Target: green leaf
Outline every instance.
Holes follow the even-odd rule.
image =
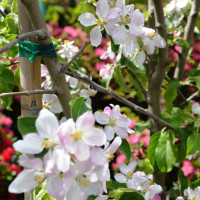
[[[115,190],[114,190],[110,192],[109,192],[108,196],[112,198],[116,198],[116,197],[120,200],[128,200],[132,199],[139,200],[144,200],[144,198],[139,191],[135,190],[136,189],[126,188],[119,188]]]
[[[178,151],[177,161],[175,161],[180,163],[185,159],[186,155],[186,149],[183,144],[184,143],[179,142],[177,145]]]
[[[8,33],[13,34],[18,34],[18,15],[14,13],[10,13],[6,15],[5,20],[6,25],[8,29],[7,28]]]
[[[121,186],[121,188],[126,187],[126,183],[120,183],[116,181],[111,179],[111,180],[106,182],[106,184],[107,188],[111,190],[120,188]]]
[[[129,93],[131,90],[126,84],[123,77],[121,70],[119,66],[118,65],[115,69],[115,73],[116,71],[115,75],[115,79],[118,84],[123,91],[127,93]]]
[[[111,42],[111,49],[113,52],[117,52],[119,49],[119,45],[115,45],[115,44],[111,36],[109,36],[109,38]]]
[[[136,122],[134,129],[136,132],[141,134],[144,130],[145,129],[149,127],[149,124],[148,123],[144,123],[138,122],[137,124]]]
[[[200,180],[198,179],[196,180],[191,183],[191,188],[194,189],[199,186],[200,186]]]
[[[139,200],[144,200],[144,198],[140,193],[135,191],[136,192],[127,192],[122,195],[119,200],[128,200],[132,199]]]
[[[93,196],[88,196],[88,199],[86,200],[95,200],[97,196],[91,195]]]
[[[179,80],[177,79],[172,79],[171,81],[170,79],[169,85],[166,90],[164,96],[165,101],[165,105],[168,111],[169,109],[169,111],[172,110],[173,106],[173,102],[176,98],[177,94],[177,87],[181,86],[180,85]]]
[[[188,137],[187,146],[187,154],[191,155],[196,153],[200,151],[200,144],[199,146],[200,142],[200,133],[196,132],[193,133],[193,134]]]
[[[22,136],[23,136],[29,133],[37,133],[36,126],[35,128],[35,124],[37,117],[35,116],[29,116],[25,117],[19,117],[17,123],[17,125],[18,129]]]
[[[125,155],[128,162],[130,161],[131,155],[131,151],[130,146],[126,139],[122,139],[122,143],[119,148],[119,150],[123,152]]]
[[[20,89],[20,67],[17,67],[15,71],[14,78],[14,84],[16,84]]]
[[[162,132],[156,132],[158,133],[154,133],[151,137],[149,142],[148,151],[148,156],[150,160],[151,165],[154,167],[156,160],[156,154],[155,156],[156,149],[161,133]]]
[[[8,110],[12,111],[11,107],[10,106],[12,103],[12,97],[5,97],[1,98],[1,103],[4,108]]]
[[[179,168],[178,174],[179,188],[179,189],[181,196],[184,194],[184,190],[188,187],[188,182],[187,177],[185,177],[182,170],[180,169]]]
[[[86,99],[83,97],[79,97],[74,100],[72,100],[71,99],[70,104],[72,115],[73,120],[76,121],[78,117],[84,113],[85,112],[89,110],[92,110],[91,106],[84,101]]]
[[[155,152],[156,160],[159,168],[161,172],[170,172],[174,166],[175,163],[177,159],[178,151],[177,147],[175,144],[175,140],[174,133],[168,130],[166,131],[161,133],[157,146]]]

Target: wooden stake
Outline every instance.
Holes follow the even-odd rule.
[[[21,91],[30,91],[38,89],[41,89],[41,64],[40,59],[41,58],[37,57],[36,58],[32,64],[27,57],[23,57],[21,58],[20,59],[20,69],[21,69],[20,73],[20,77]],[[42,107],[42,96],[43,95],[39,94],[37,95],[25,96],[21,96],[21,115],[23,116],[27,116],[38,115],[39,112]],[[20,0],[18,0],[18,5],[19,25],[19,33],[21,34],[32,31],[31,22],[30,24],[29,18],[27,14],[27,12]],[[32,191],[31,191],[24,194],[24,199],[26,200],[30,200]],[[35,43],[34,38],[31,38],[31,41]]]

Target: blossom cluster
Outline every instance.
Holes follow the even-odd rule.
[[[114,153],[121,144],[122,140],[118,135],[111,143],[110,141],[114,136],[113,132],[109,132],[105,133],[103,129],[98,127],[94,126],[96,121],[99,122],[98,118],[99,112],[98,112],[93,115],[91,111],[87,111],[83,114],[75,121],[71,118],[64,122],[59,124],[56,116],[47,109],[43,109],[40,113],[35,125],[38,133],[29,133],[21,140],[14,143],[14,148],[23,154],[19,158],[19,164],[24,167],[26,167],[9,186],[9,191],[13,193],[21,193],[29,191],[35,188],[45,181],[48,194],[58,200],[68,199],[73,200],[86,200],[89,195],[93,195],[98,196],[97,199],[105,199],[108,197],[102,193],[107,193],[106,182],[110,180],[109,162],[114,158]],[[112,109],[106,108],[108,121],[105,118],[104,124],[111,129],[113,128],[117,134],[125,138],[124,133],[128,131],[131,123],[131,120],[120,113],[119,106],[114,106]],[[44,152],[44,156],[40,157],[30,156],[39,154]],[[122,132],[120,135],[120,129]]]
[[[101,31],[105,30],[107,34],[111,36],[115,44],[116,45],[120,45],[119,56],[123,53],[123,55],[129,59],[133,59],[137,67],[138,66],[142,65],[146,57],[146,53],[150,55],[154,53],[156,47],[163,48],[166,46],[166,41],[158,34],[152,29],[148,28],[144,26],[144,16],[139,9],[135,9],[133,4],[129,5],[125,5],[125,0],[117,0],[116,7],[110,6],[107,0],[99,0],[96,5],[96,17],[91,13],[87,12],[79,16],[80,23],[86,27],[93,26],[95,27],[90,31],[90,38],[92,45],[96,47],[99,46],[102,40],[102,35]]]

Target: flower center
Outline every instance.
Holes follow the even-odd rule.
[[[82,131],[78,131],[76,130],[73,135],[72,138],[76,141],[82,138],[83,134],[83,132]]]
[[[68,48],[69,40],[65,40],[64,43],[66,48]]]
[[[126,24],[129,24],[131,22],[131,18],[127,16],[126,16],[124,20],[125,25]]]
[[[118,119],[112,118],[110,118],[110,122],[113,126],[117,120]]]
[[[126,179],[131,179],[132,177],[133,172],[131,171],[129,171],[126,176],[128,178]]]
[[[103,19],[100,18],[96,20],[97,25],[99,25],[103,24]]]
[[[51,139],[43,141],[41,146],[46,149],[48,149],[54,146],[54,141]]]
[[[43,182],[44,178],[44,173],[40,172],[37,172],[34,177],[34,180],[39,184],[41,184]]]
[[[85,187],[88,187],[90,183],[90,181],[85,177],[81,176],[78,180],[81,185]]]
[[[96,95],[96,91],[92,91],[90,94],[90,96],[94,97]]]
[[[112,161],[113,160],[115,156],[111,153],[107,153],[109,154],[106,154],[106,158],[110,161]]]
[[[188,199],[194,200],[198,200],[196,196],[192,197]]]

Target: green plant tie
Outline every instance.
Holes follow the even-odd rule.
[[[22,57],[30,57],[29,59],[31,63],[33,63],[36,56],[55,57],[57,57],[56,52],[54,48],[53,43],[45,44],[43,44],[33,43],[27,40],[23,40],[19,42],[19,56]]]

